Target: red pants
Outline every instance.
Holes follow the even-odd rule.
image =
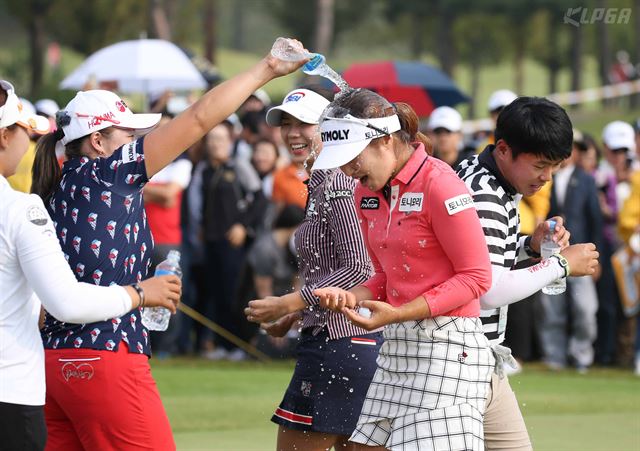
[[[122,341],[117,352],[77,349],[45,350],[47,391],[45,409],[45,416],[48,432],[47,451],[116,450],[120,451],[159,450],[176,450],[171,428],[150,370],[147,356],[128,352],[126,344]]]

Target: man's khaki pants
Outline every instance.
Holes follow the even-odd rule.
[[[484,417],[485,451],[500,450],[533,450],[517,400],[506,376],[501,378],[493,372]]]

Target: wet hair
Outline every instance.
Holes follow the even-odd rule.
[[[544,157],[552,161],[562,161],[571,155],[573,139],[573,131],[572,124],[565,110],[555,103],[543,98],[533,97],[520,97],[505,107],[498,117],[495,132],[495,143],[502,139],[511,149],[514,160],[522,153],[531,154]]]
[[[397,114],[402,129],[392,134],[404,144],[409,145],[414,142],[421,142],[425,147],[426,152],[432,155],[433,147],[428,137],[419,131],[419,118],[409,104],[400,102],[392,103],[375,92],[365,89],[355,89],[336,98],[325,110],[325,115],[333,117],[343,117],[349,114],[357,118],[365,119],[387,117]],[[373,142],[382,138],[375,138]]]
[[[58,128],[55,132],[44,135],[37,141],[35,158],[32,170],[32,180],[31,193],[37,194],[45,201],[49,199],[55,192],[60,182],[62,175],[56,154],[56,144],[64,135],[61,124],[57,123]],[[83,142],[91,135],[87,135],[70,142],[65,145],[65,155],[67,159],[72,159],[84,156],[81,151]],[[110,127],[98,131],[104,135],[109,136],[114,129]]]
[[[286,205],[280,212],[274,221],[273,225],[273,229],[281,229],[286,228],[286,229],[298,226],[304,219],[305,215],[305,211],[297,205]]]

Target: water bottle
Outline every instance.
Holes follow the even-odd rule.
[[[155,331],[165,331],[168,327],[168,326],[171,315],[171,311],[163,307],[147,307],[143,309],[142,318],[142,323],[147,329]],[[182,274],[180,266],[180,252],[176,250],[171,250],[168,254],[167,258],[156,266],[155,271],[155,276],[168,275],[175,275],[181,278]]]
[[[553,241],[553,236],[556,225],[556,220],[548,220],[549,228],[549,232],[546,233],[541,243],[541,255],[543,259],[549,259],[552,255],[560,253],[561,248],[559,244]],[[542,288],[542,293],[550,295],[557,295],[566,292],[566,278],[562,277]]]
[[[278,37],[274,43],[271,50],[271,55],[284,61],[300,61],[304,59],[311,58],[302,68],[302,71],[309,75],[315,75],[324,77],[330,80],[339,88],[341,92],[346,92],[350,90],[350,86],[346,83],[342,77],[326,64],[326,60],[323,55],[316,53],[309,53],[299,44],[289,38]]]

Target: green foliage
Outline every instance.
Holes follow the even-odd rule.
[[[498,63],[509,55],[509,46],[508,22],[506,16],[497,16],[487,13],[475,12],[459,17],[455,23],[454,30],[456,49],[460,57],[471,65],[484,66]]]
[[[80,53],[89,54],[105,46],[121,40],[136,39],[148,29],[147,18],[147,1],[133,0],[94,0],[90,1],[76,0],[51,0],[50,10],[47,19],[47,30],[51,36],[62,44]]]
[[[291,36],[295,37],[308,45],[313,42],[316,20],[316,1],[284,0],[265,0],[265,4],[268,4],[268,8],[279,23],[281,27],[290,32]],[[332,37],[332,46],[343,31],[356,26],[366,17],[375,3],[370,0],[353,0],[345,1],[335,0],[334,31]]]

